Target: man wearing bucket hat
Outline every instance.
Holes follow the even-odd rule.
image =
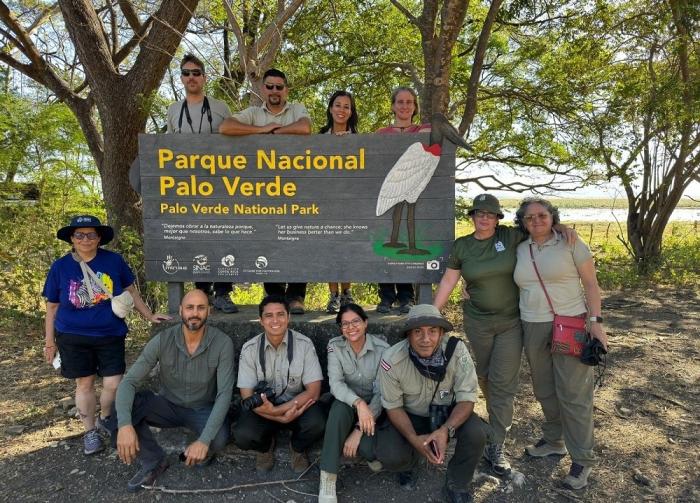
[[[464,280],[467,297],[463,305],[463,323],[466,335],[474,352],[479,385],[484,395],[493,437],[485,449],[483,455],[495,474],[500,476],[507,475],[512,469],[505,455],[504,442],[511,427],[514,407],[514,397],[517,391],[523,340],[518,304],[519,292],[513,278],[516,261],[517,245],[527,237],[518,227],[504,226],[499,223],[504,217],[499,200],[491,194],[480,194],[475,197],[468,213],[474,224],[474,232],[455,241],[447,262],[447,267],[435,296],[433,305],[442,310],[461,276]],[[569,242],[575,242],[577,234],[561,224],[557,229],[566,235]]]
[[[443,465],[446,461],[446,450],[450,439],[457,439],[454,454],[448,464],[444,491],[447,501],[455,503],[471,502],[470,483],[486,440],[486,426],[472,410],[477,397],[477,377],[467,347],[458,339],[445,334],[454,328],[433,305],[422,304],[411,307],[402,329],[406,338],[385,351],[379,369],[382,404],[386,410],[389,422],[381,426],[376,441],[376,456],[386,469],[400,472],[399,480],[403,488],[413,489],[412,471],[421,455],[434,465]]]
[[[57,238],[72,245],[73,251],[56,260],[50,268],[42,294],[46,299],[46,313],[44,359],[51,364],[59,351],[61,373],[65,378],[75,379],[76,385],[75,403],[86,431],[84,438],[84,454],[89,455],[99,452],[104,448],[98,430],[112,411],[116,390],[125,370],[124,341],[128,329],[122,315],[126,314],[122,306],[113,306],[112,298],[129,291],[135,308],[145,319],[157,323],[169,317],[153,313],[144,303],[135,287],[133,274],[121,255],[100,248],[114,238],[114,230],[109,226],[103,225],[98,218],[90,215],[81,215],[73,218],[70,223],[57,232]],[[100,397],[100,418],[96,419],[95,381],[97,374],[103,378],[103,388]]]

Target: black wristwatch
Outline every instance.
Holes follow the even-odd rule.
[[[600,316],[589,316],[588,319],[589,322],[594,322],[601,323],[603,322],[603,318]]]

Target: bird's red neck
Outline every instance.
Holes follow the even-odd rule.
[[[432,145],[428,146],[423,145],[424,150],[436,156],[440,156],[441,154],[441,145],[437,143]]]

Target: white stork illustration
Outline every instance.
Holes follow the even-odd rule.
[[[390,241],[383,245],[388,248],[403,248],[398,254],[421,255],[431,254],[429,250],[420,249],[416,247],[415,236],[415,212],[416,202],[430,181],[439,163],[442,147],[443,138],[448,138],[453,144],[472,150],[443,114],[437,113],[432,118],[429,147],[418,142],[411,144],[396,162],[383,181],[377,201],[376,216],[381,216],[393,207],[394,209],[392,217],[393,223]],[[409,242],[407,249],[405,243],[398,242],[399,232],[404,204],[408,204],[407,219],[407,226]]]

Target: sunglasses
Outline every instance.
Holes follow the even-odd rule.
[[[73,237],[77,240],[80,241],[84,239],[87,239],[91,241],[99,238],[99,236],[96,232],[92,231],[91,232],[85,233],[81,232],[77,232],[73,233]]]
[[[498,215],[495,213],[490,212],[481,210],[477,210],[472,214],[474,214],[476,218],[478,218],[497,219]]]
[[[198,69],[191,69],[193,70],[186,69],[182,69],[181,71],[181,75],[185,77],[189,77],[191,75],[197,77],[204,75],[202,71]]]
[[[275,89],[278,91],[282,91],[286,87],[285,84],[265,84],[266,89],[271,90]]]

